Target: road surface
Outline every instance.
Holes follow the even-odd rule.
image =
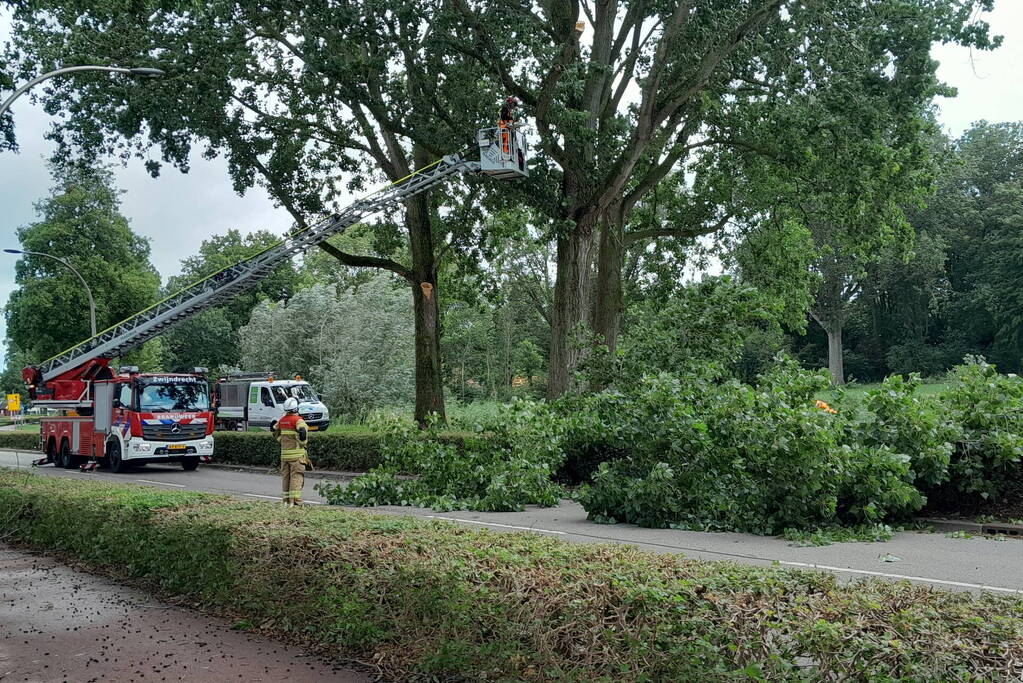
[[[638,528],[632,525],[600,525],[587,521],[585,511],[575,502],[565,501],[557,508],[530,508],[520,513],[438,512],[419,508],[381,507],[373,509],[382,513],[410,515],[430,519],[443,519],[499,531],[540,533],[572,542],[603,542],[635,545],[648,551],[678,553],[695,558],[828,571],[848,580],[868,576],[926,584],[948,589],[1023,594],[1023,539],[957,538],[941,533],[900,532],[887,542],[842,543],[821,547],[797,547],[782,539],[735,533],[713,533]],[[280,501],[280,478],[266,474],[201,467],[195,472],[183,472],[179,466],[150,465],[121,475],[102,470],[89,474],[59,469],[47,464],[34,470],[41,475],[92,479],[138,485],[187,489],[232,495],[253,500]],[[37,454],[0,451],[0,466],[27,468]],[[314,504],[325,504],[312,488],[316,480],[306,482],[304,499]]]
[[[372,680],[368,675],[342,669],[270,639],[231,629],[229,622],[159,602],[142,592],[93,575],[72,570],[49,558],[0,546],[0,681],[45,683],[61,681],[186,681],[193,683],[230,681],[311,683],[321,681],[363,683]]]

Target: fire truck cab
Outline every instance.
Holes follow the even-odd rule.
[[[35,403],[61,408],[65,415],[44,418],[41,422],[41,446],[49,461],[60,467],[71,468],[89,459],[105,464],[114,472],[122,472],[132,465],[153,462],[179,462],[185,470],[194,470],[203,459],[207,461],[213,456],[213,415],[210,404],[208,384],[204,372],[161,374],[141,374],[136,367],[123,367],[115,374],[103,366],[80,383],[80,392],[75,399],[42,398]]]

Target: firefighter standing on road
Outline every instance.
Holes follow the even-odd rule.
[[[286,505],[301,505],[305,469],[312,469],[306,450],[308,435],[308,427],[298,414],[298,399],[290,397],[282,404],[286,414],[272,426],[272,431],[281,446],[281,462],[283,501]]]

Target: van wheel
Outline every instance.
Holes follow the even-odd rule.
[[[65,469],[72,469],[74,466],[74,457],[71,453],[68,441],[62,441],[59,457],[59,466]]]
[[[184,471],[193,471],[197,469],[199,465],[200,461],[199,457],[187,457],[182,459],[181,464]]]
[[[112,472],[117,473],[122,473],[128,470],[128,464],[122,459],[121,444],[117,441],[112,441],[107,444],[107,449],[106,453],[109,466]]]

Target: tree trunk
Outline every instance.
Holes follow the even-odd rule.
[[[412,286],[415,326],[415,400],[414,419],[423,426],[428,415],[437,414],[442,422],[446,419],[444,400],[440,345],[440,327],[435,259],[427,193],[423,193],[406,202],[406,225],[410,239],[412,270]]]
[[[571,387],[572,377],[580,355],[580,350],[575,342],[575,334],[579,324],[585,321],[587,293],[591,285],[589,276],[593,221],[588,217],[580,221],[569,234],[559,236],[557,242],[557,260],[551,326],[551,339],[549,367],[548,399],[555,399],[565,394]]]
[[[595,290],[592,303],[592,317],[594,331],[598,337],[597,342],[605,345],[613,351],[616,347],[622,312],[624,306],[622,288],[622,274],[625,252],[623,222],[612,212],[609,218],[603,222],[600,235],[596,274]]]
[[[837,386],[845,384],[844,375],[842,339],[842,327],[839,325],[835,327],[825,328],[827,334],[828,344],[828,354],[829,370],[832,375],[832,383]]]

